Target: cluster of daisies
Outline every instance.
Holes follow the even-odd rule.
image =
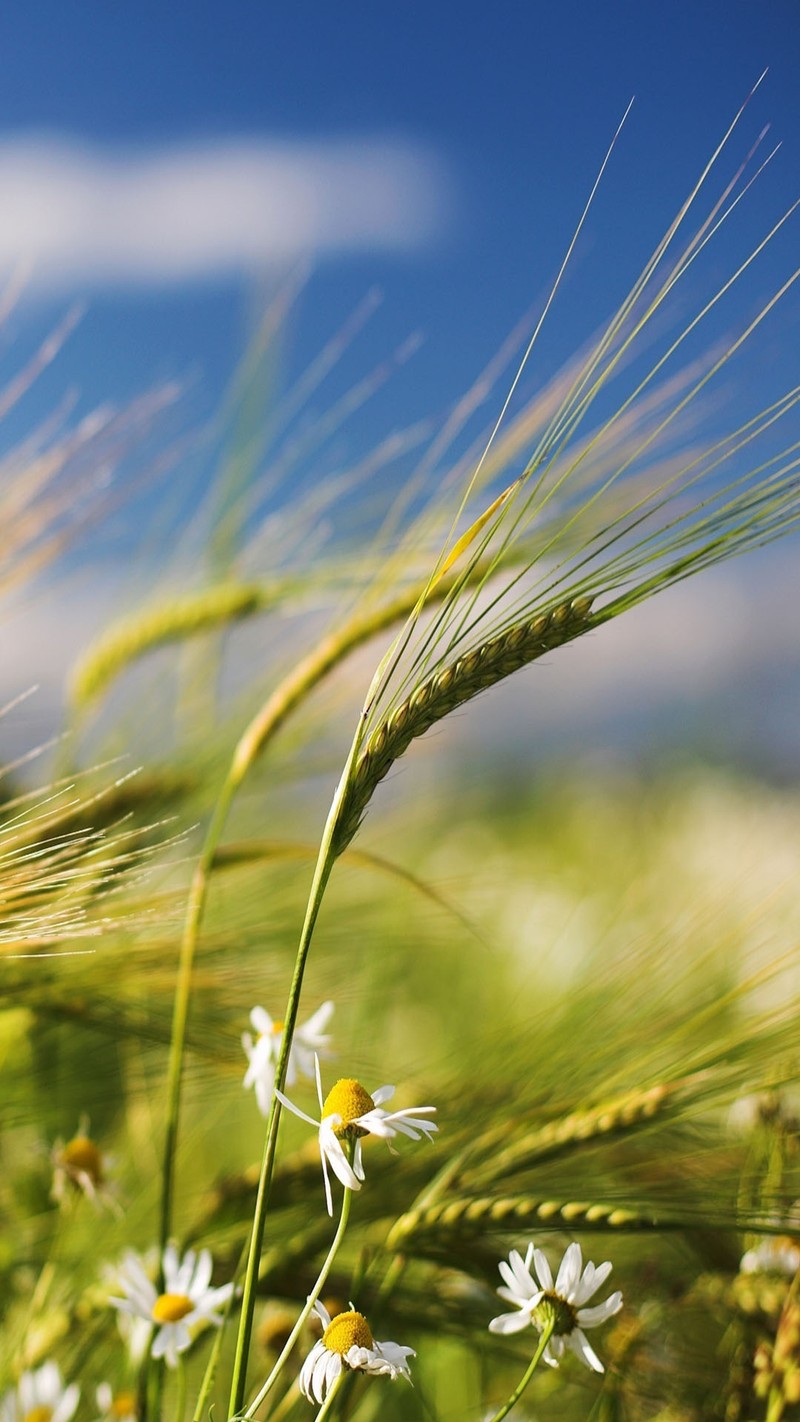
[[[301,1110],[275,1086],[284,1028],[259,1006],[249,1014],[256,1036],[246,1033],[241,1040],[249,1062],[243,1085],[254,1089],[259,1110],[268,1116],[274,1097],[317,1132],[328,1214],[333,1214],[332,1176],[348,1191],[358,1191],[365,1179],[361,1140],[371,1134],[390,1144],[398,1136],[430,1140],[436,1130],[434,1106],[387,1110],[395,1088],[383,1085],[370,1093],[354,1078],[340,1078],[325,1096],[322,1085],[319,1057],[330,1056],[329,1024],[334,1005],[328,1001],[293,1035],[285,1083],[290,1090],[303,1076],[315,1080],[319,1106],[318,1119]],[[127,1252],[115,1272],[108,1301],[117,1309],[132,1360],[140,1360],[148,1353],[173,1368],[203,1330],[220,1326],[234,1292],[234,1284],[212,1285],[213,1262],[208,1250],[180,1254],[171,1243],[160,1258]],[[619,1290],[593,1306],[590,1301],[611,1273],[612,1264],[583,1263],[580,1245],[571,1243],[555,1277],[543,1252],[530,1243],[524,1258],[516,1249],[499,1266],[503,1283],[497,1294],[514,1309],[491,1320],[490,1331],[507,1336],[532,1327],[538,1335],[549,1334],[542,1361],[557,1367],[567,1347],[590,1369],[604,1371],[585,1334],[610,1318],[623,1306]],[[332,1316],[313,1293],[301,1317],[315,1312],[323,1331],[301,1366],[298,1387],[310,1401],[323,1405],[348,1369],[410,1380],[411,1347],[374,1338],[366,1318],[353,1306]],[[56,1363],[46,1363],[37,1371],[24,1373],[16,1389],[0,1400],[0,1422],[70,1422],[80,1401],[78,1385],[65,1386]],[[70,1185],[98,1202],[105,1184],[102,1158],[84,1123],[73,1141],[54,1148],[55,1192],[60,1199]],[[96,1391],[97,1421],[136,1422],[136,1401],[132,1393],[115,1395],[105,1382]]]

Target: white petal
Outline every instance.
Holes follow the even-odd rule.
[[[194,1274],[196,1257],[194,1250],[189,1250],[184,1257],[174,1281],[174,1288],[168,1291],[184,1294],[189,1297],[191,1282]]]
[[[257,1006],[250,1011],[250,1020],[253,1027],[259,1035],[267,1037],[271,1036],[274,1024],[273,1020],[263,1007]]]
[[[555,1292],[561,1297],[569,1301],[581,1275],[582,1265],[582,1257],[580,1245],[576,1242],[572,1242],[567,1249],[561,1263],[555,1285]]]
[[[101,1412],[109,1412],[113,1403],[113,1392],[109,1382],[103,1382],[97,1386],[96,1393],[96,1400]]]
[[[622,1308],[622,1295],[621,1291],[617,1291],[602,1303],[592,1307],[577,1309],[577,1319],[580,1326],[592,1328],[599,1325],[617,1313]]]
[[[331,1321],[331,1316],[323,1303],[318,1298],[313,1305],[313,1310],[317,1315],[323,1324],[323,1328],[327,1328]]]
[[[153,1340],[151,1348],[151,1356],[155,1359],[164,1356],[169,1346],[170,1339],[169,1336],[172,1325],[166,1325],[160,1328]]]
[[[255,1080],[255,1092],[258,1109],[261,1115],[265,1118],[269,1116],[273,1102],[275,1075],[274,1071],[271,1067],[268,1072],[261,1073]]]
[[[315,1076],[320,1112],[320,1116],[322,1116],[324,1105],[324,1098],[322,1089],[321,1076],[319,1057],[315,1054],[314,1060]]]
[[[64,1390],[60,1400],[54,1408],[52,1422],[69,1422],[77,1408],[80,1396],[80,1385],[73,1384]]]
[[[582,1278],[577,1287],[573,1301],[579,1307],[588,1301],[597,1290],[601,1287],[612,1271],[613,1266],[609,1260],[596,1267],[591,1262],[587,1265]]]
[[[520,1332],[531,1325],[530,1313],[527,1308],[522,1308],[517,1313],[501,1315],[491,1320],[488,1326],[489,1330],[493,1333],[506,1335]]]
[[[552,1272],[548,1261],[542,1250],[536,1248],[534,1251],[534,1263],[536,1274],[543,1289],[547,1292],[552,1292],[554,1287]]]
[[[326,1393],[330,1390],[342,1370],[342,1360],[339,1354],[331,1352],[327,1362],[325,1373],[324,1387]]]
[[[316,1360],[311,1379],[311,1389],[316,1400],[321,1403],[325,1396],[325,1380],[330,1353],[328,1349],[324,1347]]]
[[[180,1292],[176,1286],[180,1269],[180,1263],[178,1253],[174,1244],[169,1243],[164,1250],[163,1259],[163,1273],[166,1290],[170,1292]]]
[[[326,1154],[320,1141],[320,1153],[324,1182],[327,1212],[332,1219],[333,1216],[333,1207],[331,1187],[327,1164]]]
[[[519,1292],[514,1274],[509,1264],[505,1260],[501,1260],[498,1266],[499,1271],[507,1286],[507,1292],[511,1294],[515,1297],[519,1297]],[[500,1287],[496,1292],[500,1293]]]
[[[390,1341],[379,1342],[375,1341],[375,1353],[382,1362],[382,1371],[388,1372],[393,1379],[399,1376],[404,1377],[410,1382],[410,1372],[407,1359],[416,1355],[413,1349]]]
[[[567,1336],[567,1342],[572,1351],[592,1370],[599,1373],[604,1373],[604,1367],[581,1330],[577,1327]]]
[[[334,1011],[334,1002],[326,1001],[321,1006],[298,1030],[297,1035],[307,1040],[316,1037],[324,1031]]]
[[[372,1099],[375,1106],[382,1106],[386,1101],[390,1100],[395,1093],[395,1086],[389,1085],[383,1085],[371,1093]]]
[[[537,1286],[526,1268],[521,1256],[516,1249],[511,1249],[509,1256],[509,1264],[520,1295],[524,1298],[529,1298],[538,1291]]]
[[[211,1253],[207,1248],[200,1253],[188,1293],[194,1303],[198,1303],[208,1289],[213,1271],[213,1265]]]
[[[345,1154],[342,1146],[332,1129],[323,1123],[320,1127],[319,1135],[321,1148],[336,1176],[345,1187],[356,1191],[360,1189],[361,1184]]]
[[[311,1400],[313,1394],[311,1390],[313,1375],[319,1356],[327,1351],[320,1339],[314,1345],[312,1349],[303,1362],[298,1380],[301,1392]]]
[[[280,1102],[296,1116],[317,1129],[320,1125],[319,1121],[315,1120],[298,1108],[279,1090],[275,1089],[275,1095]]]
[[[353,1167],[354,1173],[362,1183],[365,1179],[365,1175],[363,1167],[363,1156],[361,1139],[357,1138],[355,1144]]]
[[[496,1292],[500,1298],[509,1303],[516,1304],[519,1308],[527,1301],[520,1298],[519,1293],[514,1289],[499,1286],[496,1290]],[[542,1291],[533,1296],[533,1301],[534,1305],[540,1301],[542,1296]]]
[[[210,1311],[225,1305],[231,1296],[234,1290],[234,1285],[232,1281],[226,1284],[210,1290],[206,1293],[202,1301],[202,1307],[204,1312],[210,1317]]]

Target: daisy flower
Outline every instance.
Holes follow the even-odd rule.
[[[46,1362],[37,1370],[23,1372],[15,1389],[8,1391],[0,1401],[0,1422],[52,1422],[69,1422],[76,1410],[80,1394],[80,1388],[76,1383],[65,1388],[58,1365],[54,1362]]]
[[[188,1349],[197,1333],[206,1324],[220,1326],[223,1318],[214,1310],[227,1302],[233,1291],[233,1283],[217,1288],[209,1288],[213,1266],[210,1252],[204,1249],[197,1257],[193,1251],[188,1251],[181,1262],[174,1246],[168,1244],[163,1256],[164,1293],[158,1292],[138,1256],[131,1251],[125,1257],[119,1271],[119,1279],[125,1298],[111,1297],[109,1301],[114,1307],[146,1321],[157,1329],[150,1348],[152,1358],[164,1357],[169,1367],[176,1367],[178,1354]]]
[[[137,1414],[136,1399],[134,1393],[130,1391],[123,1391],[115,1394],[109,1382],[103,1382],[96,1388],[96,1400],[100,1415],[96,1422],[137,1422]]]
[[[300,1391],[311,1401],[321,1403],[344,1369],[360,1370],[368,1373],[388,1375],[392,1380],[398,1377],[410,1378],[407,1359],[415,1355],[414,1350],[390,1341],[378,1342],[374,1339],[366,1319],[351,1306],[350,1310],[338,1314],[332,1319],[326,1308],[319,1301],[313,1306],[324,1328],[322,1338],[316,1342],[302,1365],[299,1380]]]
[[[273,1020],[263,1007],[255,1006],[250,1013],[251,1024],[258,1035],[254,1040],[250,1033],[243,1033],[241,1041],[249,1063],[243,1083],[246,1090],[254,1086],[259,1109],[264,1117],[268,1116],[272,1103],[277,1065],[282,1045],[284,1022]],[[327,1000],[305,1024],[296,1027],[290,1048],[285,1083],[290,1087],[294,1086],[300,1074],[313,1079],[315,1053],[327,1057],[330,1037],[324,1034],[334,1010],[334,1004]]]
[[[390,1141],[399,1133],[416,1140],[424,1136],[428,1138],[438,1129],[435,1123],[420,1118],[435,1112],[433,1105],[390,1112],[383,1109],[383,1104],[394,1095],[395,1087],[387,1085],[381,1086],[371,1096],[356,1079],[339,1079],[323,1100],[319,1061],[315,1057],[315,1071],[321,1118],[317,1121],[300,1110],[278,1090],[274,1094],[293,1114],[318,1129],[319,1143],[328,1213],[332,1215],[333,1210],[328,1165],[346,1189],[359,1190],[364,1178],[361,1138],[371,1134]],[[342,1141],[353,1144],[352,1165],[345,1151]]]
[[[589,1307],[584,1307],[611,1272],[612,1264],[606,1261],[597,1267],[590,1261],[583,1268],[580,1244],[573,1242],[567,1248],[554,1283],[550,1266],[542,1251],[529,1244],[524,1261],[517,1250],[510,1251],[508,1263],[501,1261],[499,1269],[505,1285],[496,1290],[502,1299],[516,1306],[518,1312],[495,1317],[489,1324],[490,1331],[500,1334],[514,1334],[531,1325],[541,1331],[550,1320],[554,1320],[553,1332],[542,1355],[545,1362],[557,1367],[567,1345],[591,1370],[602,1373],[605,1369],[585,1337],[583,1329],[596,1327],[617,1313],[622,1306],[622,1294],[617,1290],[602,1303]]]
[[[800,1247],[795,1240],[787,1236],[778,1236],[761,1241],[755,1248],[747,1251],[742,1257],[739,1268],[741,1274],[748,1274],[764,1272],[778,1273],[792,1279],[800,1269]]]
[[[50,1156],[53,1169],[53,1181],[51,1189],[51,1199],[62,1204],[67,1198],[70,1191],[83,1193],[96,1206],[105,1205],[118,1215],[122,1212],[108,1184],[107,1169],[111,1162],[110,1157],[104,1156],[99,1147],[89,1134],[89,1117],[81,1116],[76,1135],[66,1142],[61,1139],[55,1141]]]

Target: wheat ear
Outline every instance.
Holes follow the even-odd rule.
[[[591,597],[580,597],[559,605],[549,611],[511,627],[428,677],[407,698],[379,723],[360,753],[342,805],[333,845],[335,855],[340,855],[353,839],[376,787],[413,741],[458,707],[541,656],[585,632],[591,624]]]
[[[417,1247],[432,1236],[437,1247],[449,1237],[473,1236],[492,1226],[504,1230],[537,1224],[556,1229],[582,1225],[601,1231],[608,1229],[644,1230],[669,1228],[672,1222],[605,1203],[541,1200],[527,1196],[503,1197],[487,1196],[462,1198],[413,1210],[401,1216],[392,1227],[386,1241],[387,1250],[405,1248],[411,1240]]]
[[[663,1083],[642,1090],[629,1092],[588,1109],[576,1111],[547,1123],[512,1142],[503,1149],[493,1149],[486,1166],[476,1173],[481,1180],[500,1179],[510,1174],[559,1155],[563,1151],[584,1144],[596,1144],[598,1140],[612,1138],[641,1126],[663,1112],[674,1096],[674,1089]]]

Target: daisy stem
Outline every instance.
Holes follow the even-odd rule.
[[[284,1021],[284,1028],[275,1081],[276,1089],[283,1090],[299,1004],[305,967],[317,918],[336,857],[334,840],[368,713],[366,708],[362,713],[343,772],[332,801],[321,842],[305,914]],[[281,1112],[280,1101],[274,1097],[268,1122],[252,1227],[229,1402],[229,1416],[235,1416],[243,1410],[247,1365],[253,1321],[258,1275]]]
[[[525,1391],[551,1337],[554,1329],[555,1319],[550,1319],[546,1323],[540,1336],[538,1345],[530,1364],[516,1388],[507,1400],[491,1418],[489,1422],[501,1422],[501,1419],[505,1418]]]
[[[323,1422],[323,1419],[328,1416],[337,1395],[346,1375],[343,1369],[332,1385],[316,1417],[315,1422]]]
[[[177,1384],[176,1407],[175,1416],[176,1422],[184,1422],[186,1406],[187,1392],[187,1384],[186,1369],[183,1357],[179,1355],[177,1361]]]
[[[244,1413],[244,1419],[251,1419],[273,1387],[296,1341],[324,1286],[346,1230],[350,1211],[352,1191],[344,1187],[342,1208],[338,1227],[323,1266],[302,1310],[269,1376],[256,1397]],[[352,1145],[347,1142],[348,1156],[352,1157]]]

